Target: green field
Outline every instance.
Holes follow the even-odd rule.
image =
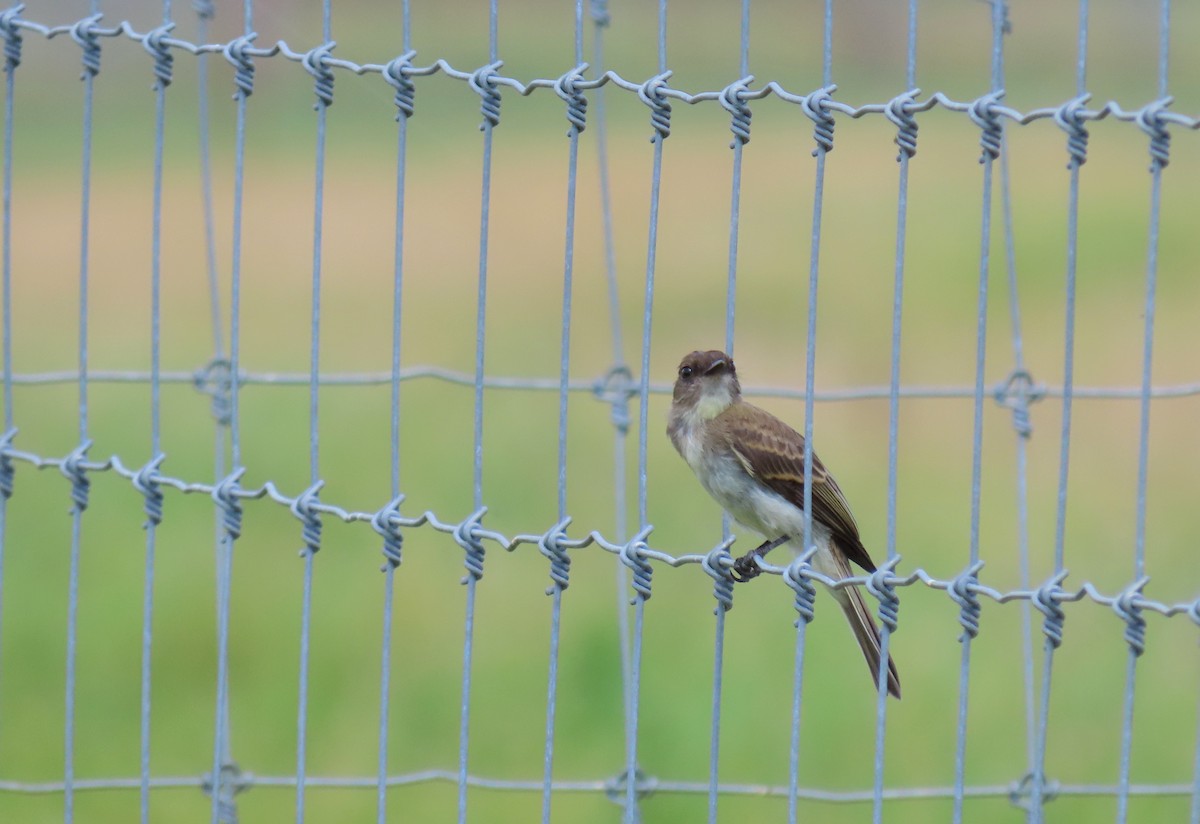
[[[11,358],[17,376],[79,368],[81,99],[76,44],[29,33],[15,78]],[[240,324],[241,368],[256,375],[306,375],[310,362],[316,120],[308,75],[293,61],[261,59],[248,109]],[[556,379],[559,374],[568,153],[563,103],[548,89],[522,97],[507,88],[494,144],[485,327],[487,376]],[[478,98],[464,82],[438,75],[417,80],[416,113],[408,127],[401,363],[474,373],[481,171]],[[319,351],[322,374],[385,373],[391,368],[396,142],[390,86],[339,70],[328,121]],[[14,496],[6,503],[0,599],[0,780],[28,784],[63,780],[71,485],[56,471],[18,462]],[[772,96],[753,105],[753,137],[744,150],[735,323],[738,369],[747,388],[804,388],[814,178],[811,120]],[[149,58],[136,42],[106,38],[96,89],[87,318],[91,370],[149,370],[154,98]],[[876,115],[839,119],[824,181],[816,368],[818,391],[889,383],[898,179],[893,125]],[[983,176],[975,125],[938,107],[923,116],[910,177],[901,372],[907,386],[974,386]],[[74,762],[76,779],[137,778],[146,543],[141,495],[113,472],[94,472],[80,548]],[[296,775],[299,639],[304,571],[300,523],[283,505],[249,500],[233,566],[229,662],[232,750],[240,768],[261,778]],[[727,112],[712,102],[675,105],[664,157],[650,358],[652,383],[667,385],[686,351],[724,346],[732,163]],[[1151,189],[1146,137],[1133,123],[1095,122],[1080,191],[1074,374],[1079,387],[1140,387]],[[327,517],[314,569],[306,775],[372,777],[377,771],[384,577],[377,533]],[[212,768],[217,654],[213,500],[168,489],[154,560],[151,774],[197,779]],[[469,769],[475,777],[541,783],[551,603],[547,560],[530,544],[509,553],[489,542],[476,608]],[[449,534],[409,529],[395,580],[388,772],[458,769],[464,606],[462,550]],[[708,781],[714,642],[712,581],[698,565],[655,565],[642,664],[639,764],[656,780]],[[606,781],[624,770],[624,722],[616,557],[593,546],[575,552],[563,604],[554,777],[562,781]],[[727,622],[719,778],[728,784],[787,786],[795,637],[792,591],[772,575],[738,588]],[[1078,398],[1073,408],[1064,549],[1070,590],[1087,581],[1111,595],[1134,581],[1140,401]],[[969,564],[974,401],[961,398],[907,398],[900,403],[896,536],[900,569],[951,579]],[[1045,119],[1009,131],[1017,276],[1025,362],[1037,384],[1063,384],[1068,179],[1064,132]],[[905,698],[888,706],[884,778],[887,789],[953,785],[961,651],[957,608],[943,591],[905,587],[894,650]],[[1114,785],[1118,779],[1128,649],[1114,611],[1087,599],[1066,605],[1065,642],[1054,658],[1046,774],[1063,785]],[[162,370],[189,374],[214,357],[196,120],[197,59],[180,52],[168,92],[162,248]],[[870,790],[874,780],[875,693],[829,597],[820,596],[806,648],[799,785],[826,791]],[[489,388],[483,401],[483,526],[506,535],[542,533],[558,521],[558,392]],[[1169,604],[1195,600],[1200,394],[1152,402],[1145,535],[1146,596]],[[1136,663],[1132,783],[1190,785],[1197,768],[1197,626],[1186,616],[1147,615],[1147,651]],[[1176,129],[1163,184],[1152,378],[1161,387],[1197,382],[1200,145],[1195,131]],[[455,522],[473,512],[473,388],[423,377],[404,382],[399,409],[402,512]],[[981,634],[971,646],[966,783],[1008,787],[1028,770],[1022,604],[984,601]],[[584,390],[569,396],[566,489],[570,536],[638,531],[638,424],[620,441],[606,405]],[[652,149],[648,111],[632,92],[606,93],[622,358],[640,364]],[[325,384],[319,394],[321,500],[368,513],[391,500],[391,387]],[[874,558],[887,554],[888,400],[818,402],[814,440],[850,500]],[[614,363],[597,168],[597,96],[581,144],[569,361],[572,381],[598,380]],[[310,486],[309,387],[258,382],[241,388],[239,431],[247,489],[270,481],[291,497]],[[721,516],[664,437],[667,395],[649,398],[645,497],[651,547],[675,555],[707,552],[721,540]],[[987,398],[984,407],[979,552],[985,585],[1018,589],[1017,442],[1010,411]],[[839,2],[833,67],[840,100],[882,102],[904,90],[904,12]],[[1006,104],[1025,111],[1075,96],[1075,10],[1014,8]],[[923,3],[917,85],[964,101],[989,90],[987,5]],[[1157,96],[1155,15],[1108,3],[1094,13],[1088,80],[1095,99],[1137,108]],[[738,9],[710,2],[671,8],[668,54],[677,89],[718,89],[738,78]],[[750,63],[756,78],[802,93],[821,86],[820,9],[769,3],[753,10]],[[499,46],[509,77],[557,77],[573,65],[572,4],[501,3]],[[1028,461],[1030,577],[1035,586],[1053,574],[1063,406],[1057,395],[1034,403]],[[149,384],[99,381],[87,387],[89,456],[139,467],[152,456]],[[161,389],[163,473],[211,484],[217,431],[207,396],[181,381]],[[74,379],[12,388],[16,449],[61,458],[80,443],[80,390]],[[231,67],[209,57],[216,231],[224,348],[228,350],[234,150]],[[415,61],[473,69],[487,61],[487,4],[464,11],[413,4]],[[1013,371],[1014,351],[998,177],[992,225],[985,378],[989,392]],[[336,6],[337,57],[383,63],[401,51],[398,8],[367,1]],[[656,74],[654,10],[613,6],[606,61],[626,79]],[[388,821],[455,821],[457,784],[439,779],[388,790]],[[1177,8],[1172,24],[1174,111],[1200,111],[1195,8]],[[311,786],[305,797],[307,821],[374,821],[376,790]],[[541,792],[470,788],[470,822],[538,821]],[[319,43],[319,13],[258,8],[259,45],[283,38],[300,51]],[[140,801],[134,788],[76,791],[75,821],[134,821]],[[237,796],[242,821],[295,818],[295,788],[262,783]],[[62,821],[63,794],[0,791],[0,822]],[[554,821],[618,822],[620,810],[597,791],[561,792],[553,797]],[[706,793],[657,792],[642,804],[645,823],[705,820]],[[152,820],[208,820],[211,803],[196,786],[153,791]],[[720,821],[785,821],[786,798],[727,793],[720,798]],[[1050,822],[1114,818],[1114,795],[1063,795],[1046,808]],[[1128,821],[1184,821],[1195,800],[1182,793],[1131,798]],[[949,820],[952,802],[944,798],[888,801],[886,821]],[[871,805],[800,801],[801,821],[866,822]],[[1017,822],[1025,816],[1001,795],[966,800],[968,822]],[[158,24],[160,11],[129,3],[104,10],[144,31]],[[761,404],[802,429],[804,401],[761,398]],[[626,523],[617,525],[614,450],[624,450]],[[87,12],[29,5],[26,18],[61,24]],[[239,16],[222,8],[209,39],[224,42],[240,32]],[[191,8],[182,7],[177,37],[195,39]],[[1043,640],[1033,611],[1037,684]]]

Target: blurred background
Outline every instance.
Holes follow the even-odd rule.
[[[16,376],[78,370],[82,103],[79,46],[27,32],[13,100],[11,355]],[[259,374],[306,374],[309,366],[316,121],[310,76],[295,61],[260,58],[247,116],[241,325],[242,369]],[[480,99],[465,83],[440,74],[416,80],[416,111],[408,126],[401,363],[474,373],[481,177]],[[563,102],[549,89],[523,97],[506,88],[494,145],[486,318],[486,375],[555,381],[559,371],[568,150]],[[391,89],[379,76],[338,71],[328,122],[320,339],[322,373],[387,373],[391,365],[397,124]],[[29,783],[62,780],[70,525],[68,481],[20,462],[5,524],[0,635],[0,779]],[[87,336],[92,370],[148,371],[154,118],[151,60],[136,41],[105,37],[95,91]],[[813,188],[812,121],[775,96],[753,103],[752,137],[744,152],[735,324],[738,369],[747,388],[803,389]],[[819,392],[888,384],[898,184],[894,125],[873,115],[838,121],[824,183],[815,382]],[[965,115],[937,108],[923,115],[910,177],[901,370],[905,386],[973,387],[983,180],[977,129]],[[113,472],[95,472],[82,530],[74,760],[78,779],[138,776],[144,537],[141,495]],[[684,352],[724,345],[732,157],[727,112],[714,102],[676,105],[664,154],[650,358],[652,383],[669,384]],[[303,560],[300,522],[275,502],[250,501],[233,562],[229,664],[232,751],[242,769],[260,776],[294,776]],[[1094,122],[1080,193],[1075,381],[1077,387],[1140,386],[1151,185],[1146,137],[1133,123]],[[306,770],[311,777],[375,775],[384,582],[378,534],[327,518],[314,578]],[[214,510],[211,498],[167,491],[155,568],[151,765],[154,776],[199,776],[211,770],[216,682]],[[614,342],[606,278],[594,94],[580,155],[570,375],[586,384],[622,359],[640,364],[652,154],[648,110],[634,92],[605,89],[620,336]],[[548,562],[532,545],[507,553],[489,543],[477,600],[469,770],[482,778],[541,781],[549,639]],[[462,551],[449,534],[409,529],[395,587],[388,768],[392,774],[457,767],[464,600]],[[698,565],[656,567],[646,612],[639,753],[642,770],[660,780],[707,781],[713,662],[712,581]],[[574,552],[563,610],[555,778],[607,780],[624,769],[623,699],[615,556],[593,547]],[[728,617],[720,780],[787,786],[795,615],[792,592],[774,575],[738,588]],[[1073,408],[1064,549],[1071,590],[1088,580],[1110,595],[1134,582],[1139,400],[1077,399]],[[970,548],[973,400],[907,398],[900,403],[896,538],[901,570],[951,578],[967,566]],[[1063,383],[1068,182],[1065,136],[1050,118],[1008,128],[1017,281],[1026,363],[1037,384]],[[162,256],[162,369],[190,374],[214,357],[197,118],[200,60],[179,50],[167,96]],[[958,609],[942,591],[901,589],[901,625],[891,644],[904,680],[904,701],[888,704],[885,775],[889,789],[952,785],[960,660]],[[1064,784],[1116,784],[1128,648],[1114,612],[1087,599],[1068,606],[1049,707],[1047,777]],[[871,788],[875,695],[843,620],[820,594],[806,652],[799,784],[834,792]],[[483,525],[506,534],[543,532],[558,520],[557,392],[488,389],[483,405]],[[1170,604],[1197,598],[1198,394],[1152,402],[1145,544],[1147,596]],[[1135,784],[1190,784],[1196,771],[1198,660],[1194,622],[1147,613],[1147,650],[1138,663],[1130,776]],[[1200,150],[1195,132],[1176,129],[1163,184],[1153,378],[1162,387],[1198,381]],[[404,383],[399,410],[403,512],[457,521],[473,511],[473,389],[429,378]],[[985,601],[971,666],[966,782],[1009,786],[1029,768],[1021,604]],[[347,509],[374,511],[392,499],[389,385],[324,385],[320,392],[320,497]],[[570,395],[566,494],[571,536],[637,531],[636,432],[619,441],[606,403],[580,391]],[[868,548],[881,560],[887,548],[888,400],[817,403],[814,441],[852,503]],[[906,4],[836,2],[832,62],[838,101],[883,103],[905,90]],[[308,386],[252,383],[240,391],[244,487],[269,481],[291,496],[310,486]],[[1016,1],[1006,42],[1007,104],[1024,112],[1076,96],[1077,8]],[[1086,84],[1094,99],[1137,108],[1157,98],[1157,3],[1092,2]],[[653,547],[676,555],[707,552],[722,539],[721,516],[664,437],[668,395],[649,398],[646,509]],[[941,0],[920,4],[917,86],[968,101],[990,91],[991,6]],[[986,401],[979,548],[985,585],[1019,588],[1017,439],[1010,409]],[[673,88],[716,91],[739,78],[740,5],[704,0],[670,7],[666,41]],[[822,4],[755,2],[750,18],[750,68],[756,78],[802,94],[821,87]],[[557,78],[574,65],[574,4],[503,0],[496,27],[505,76]],[[1030,574],[1035,586],[1053,574],[1062,404],[1053,396],[1033,404],[1028,456]],[[228,349],[235,110],[231,67],[218,56],[207,59],[221,331]],[[88,389],[90,456],[139,467],[151,457],[149,384],[96,381]],[[418,66],[441,58],[466,71],[488,63],[488,5],[412,1],[410,34]],[[164,474],[211,484],[216,426],[209,397],[184,381],[162,388]],[[17,449],[59,458],[79,445],[80,393],[73,379],[13,386]],[[382,64],[404,51],[400,3],[335,2],[335,57]],[[659,71],[654,5],[611,2],[603,65],[638,83]],[[985,384],[999,386],[1015,367],[999,199],[992,225]],[[1170,32],[1173,110],[1200,111],[1200,10],[1178,3]],[[319,3],[256,2],[252,24],[261,46],[283,39],[300,52],[322,43]],[[389,790],[394,820],[453,821],[458,788],[437,780]],[[469,821],[533,821],[541,793],[470,788]],[[377,809],[374,789],[309,788],[309,820],[369,820]],[[78,821],[126,821],[138,814],[135,788],[76,793]],[[61,821],[63,795],[0,792],[2,821]],[[295,789],[257,785],[237,797],[243,821],[293,816]],[[617,822],[620,809],[598,792],[556,794],[554,820]],[[152,793],[153,819],[206,820],[210,800],[193,787]],[[642,803],[646,822],[701,820],[705,795],[658,793]],[[1183,794],[1131,798],[1130,821],[1183,821],[1195,801]],[[782,820],[785,798],[722,796],[722,821]],[[1050,801],[1049,821],[1113,817],[1117,801],[1105,793]],[[104,25],[126,20],[143,33],[164,19],[158,3],[103,2]],[[88,3],[30,0],[22,17],[50,26],[89,15]],[[948,798],[889,802],[888,821],[948,819]],[[865,822],[871,806],[801,801],[803,820]],[[968,799],[969,821],[1023,820],[1006,797]],[[219,3],[208,40],[224,43],[242,33],[241,7]],[[804,401],[766,397],[758,402],[802,430]],[[618,524],[613,448],[624,449],[626,523]],[[175,36],[195,41],[198,24],[189,4],[174,4]]]

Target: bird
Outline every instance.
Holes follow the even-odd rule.
[[[782,420],[744,400],[733,359],[722,350],[695,351],[686,355],[679,364],[666,431],[673,444],[710,496],[737,522],[763,535],[768,541],[735,562],[733,575],[742,582],[762,571],[755,560],[785,542],[797,552],[803,551],[805,438]],[[877,569],[863,543],[846,497],[815,452],[812,457],[812,539],[817,549],[810,562],[815,569],[835,581],[852,576],[851,562],[871,573]],[[828,590],[844,611],[874,678],[878,675],[882,652],[878,627],[857,585]],[[888,656],[887,691],[899,700],[901,691],[897,667]]]

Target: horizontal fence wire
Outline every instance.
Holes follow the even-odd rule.
[[[484,507],[457,521],[444,520],[431,510],[411,517],[399,514],[403,496],[374,511],[355,511],[324,501],[312,502],[309,489],[293,496],[281,491],[272,480],[248,489],[239,484],[244,468],[217,482],[190,481],[161,473],[159,459],[139,467],[127,467],[116,454],[104,460],[86,459],[78,450],[62,457],[43,457],[13,448],[10,434],[0,438],[0,454],[12,462],[25,463],[40,469],[56,469],[71,481],[91,473],[110,472],[127,480],[143,495],[156,487],[212,497],[222,510],[240,511],[242,500],[270,500],[304,520],[303,512],[331,516],[347,523],[363,523],[387,535],[423,527],[472,541],[486,541],[510,552],[522,546],[537,548],[550,543],[568,551],[594,547],[616,555],[676,567],[709,563],[726,570],[733,568],[733,558],[710,558],[711,553],[671,554],[648,544],[649,529],[627,542],[614,542],[595,529],[580,537],[571,537],[561,521],[542,533],[520,533],[509,536],[481,525],[488,508]],[[1074,589],[1062,588],[1067,573],[1057,574],[1037,588],[1000,591],[975,581],[981,562],[948,579],[940,579],[919,568],[900,575],[891,561],[874,574],[835,580],[816,570],[800,557],[790,565],[777,566],[759,558],[758,564],[766,574],[816,581],[837,590],[849,586],[903,587],[919,584],[948,593],[955,602],[965,594],[981,595],[1000,604],[1018,600],[1035,602],[1039,609],[1052,609],[1057,604],[1088,600],[1117,609],[1120,616],[1130,607],[1170,616],[1185,613],[1200,626],[1200,599],[1169,604],[1150,599],[1140,593],[1146,581],[1138,581],[1118,592],[1105,594],[1088,581]],[[713,552],[729,547],[729,540],[713,547]]]
[[[245,35],[223,43],[194,43],[167,35],[162,28],[140,33],[127,20],[108,27],[100,25],[100,14],[70,24],[46,25],[20,16],[23,5],[10,8],[0,29],[10,43],[14,32],[29,31],[49,39],[64,35],[93,44],[100,38],[126,38],[150,48],[181,51],[192,55],[219,54],[241,69],[256,59],[279,57],[300,64],[305,71],[340,69],[358,75],[380,75],[389,83],[439,74],[471,84],[485,83],[490,87],[505,87],[525,97],[540,89],[561,94],[564,81],[576,91],[585,92],[608,86],[636,94],[644,101],[678,101],[688,104],[713,103],[720,105],[732,99],[745,103],[773,96],[782,101],[808,108],[818,104],[825,111],[855,118],[871,115],[910,117],[938,107],[975,118],[1004,119],[1023,126],[1041,120],[1078,125],[1109,119],[1131,123],[1154,137],[1167,126],[1200,130],[1200,117],[1168,110],[1174,99],[1167,96],[1128,110],[1114,100],[1089,109],[1090,96],[1084,95],[1051,107],[1037,107],[1024,112],[1000,104],[1001,93],[992,92],[970,100],[955,100],[938,91],[919,101],[920,89],[910,89],[886,102],[853,105],[831,98],[835,84],[807,93],[792,92],[773,80],[752,89],[753,76],[739,80],[721,89],[690,93],[667,84],[673,72],[666,71],[638,83],[610,70],[590,80],[582,76],[589,66],[581,63],[557,78],[537,78],[524,81],[498,73],[503,61],[497,61],[469,70],[458,69],[442,58],[423,66],[413,64],[416,54],[413,50],[384,63],[359,63],[332,56],[336,42],[325,42],[306,51],[296,51],[282,40],[265,47],[254,47],[255,34]]]
[[[874,796],[873,791],[837,791],[801,786],[796,792],[800,799],[830,803],[855,804],[870,802]],[[385,784],[389,788],[435,783],[458,783],[458,771],[430,769],[386,777]],[[1114,785],[1048,782],[1047,799],[1069,797],[1114,796],[1119,788]],[[675,781],[655,778],[641,783],[638,788],[640,794],[705,794],[710,790],[708,782]],[[890,801],[948,799],[954,796],[954,787],[897,787],[883,789],[883,798]],[[1010,785],[969,785],[964,790],[965,797],[1006,799],[1016,804],[1028,798],[1027,788],[1016,782]],[[502,791],[535,792],[543,788],[542,780],[508,780],[468,775],[467,784],[474,788]],[[377,787],[377,778],[371,777],[305,776],[305,784],[330,789],[362,790]],[[768,784],[720,783],[717,788],[721,794],[755,797],[787,797],[789,787]],[[552,781],[554,792],[612,794],[622,791],[617,780]],[[235,786],[240,791],[255,787],[274,788],[296,788],[296,776],[274,776],[240,772]],[[65,787],[64,782],[26,782],[0,781],[0,792],[18,792],[32,795],[61,794]],[[1130,785],[1129,794],[1136,796],[1189,796],[1193,790],[1190,784],[1139,784]],[[77,779],[73,784],[75,790],[91,791],[138,789],[140,779]],[[206,789],[206,778],[177,776],[150,778],[152,789]]]
[[[987,388],[986,395],[1006,407],[1050,398],[1063,398],[1064,386],[1036,383],[1023,368]],[[565,383],[568,392],[591,393],[610,403],[621,397],[629,401],[639,398],[638,379],[625,371],[609,372],[593,380],[570,379]],[[219,363],[191,371],[165,370],[157,378],[163,384],[190,384],[211,395],[227,394],[230,379],[226,363]],[[430,365],[401,367],[398,379],[403,382],[426,379],[473,388],[475,376],[461,371]],[[862,385],[849,387],[816,389],[812,396],[818,403],[889,398],[891,387]],[[900,385],[900,397],[911,399],[974,399],[976,389],[970,385]],[[484,388],[559,392],[562,384],[555,378],[484,375]],[[325,372],[316,377],[321,386],[385,386],[393,383],[391,372]],[[310,386],[311,378],[304,373],[240,371],[238,385]],[[1072,386],[1071,393],[1075,398],[1106,400],[1140,400],[1143,389],[1131,386]],[[79,383],[78,371],[59,370],[12,375],[12,385],[43,386]],[[88,382],[100,384],[150,384],[150,374],[142,370],[89,370]],[[741,390],[746,397],[804,400],[807,394],[802,388],[747,385]],[[1150,386],[1150,397],[1157,399],[1200,397],[1200,381]],[[646,388],[651,395],[671,395],[673,386],[664,382],[649,381]]]
[[[1164,81],[1155,100],[1130,109],[1112,100],[1094,107],[1085,92],[1060,104],[1021,111],[1002,104],[1003,90],[998,87],[973,99],[959,100],[937,91],[923,98],[910,69],[909,89],[886,101],[853,105],[833,98],[838,86],[829,81],[828,53],[823,87],[802,94],[773,81],[758,86],[747,68],[747,18],[743,17],[742,77],[720,89],[690,92],[670,86],[672,75],[665,62],[665,19],[660,19],[660,66],[657,74],[641,81],[628,79],[611,69],[587,76],[592,67],[582,59],[582,3],[577,4],[575,64],[556,78],[517,79],[500,73],[503,63],[497,58],[496,5],[493,1],[489,62],[471,69],[459,69],[443,58],[420,63],[405,34],[404,52],[383,63],[359,62],[335,57],[327,3],[323,43],[300,52],[283,40],[257,47],[247,12],[245,34],[224,42],[193,42],[173,36],[169,15],[161,27],[141,32],[126,20],[107,27],[98,13],[66,24],[50,25],[23,17],[25,6],[15,5],[0,14],[0,37],[4,38],[8,83],[5,151],[11,150],[13,76],[22,59],[23,38],[29,33],[48,39],[67,36],[80,45],[88,81],[100,72],[100,37],[137,43],[153,57],[161,117],[162,94],[170,80],[171,63],[176,54],[223,57],[235,70],[234,84],[241,107],[253,89],[255,61],[288,61],[315,79],[320,119],[315,167],[318,178],[314,225],[311,367],[309,373],[267,372],[242,369],[237,363],[236,308],[234,312],[234,351],[226,358],[218,335],[216,358],[192,371],[160,370],[156,336],[154,367],[149,371],[91,368],[84,343],[79,370],[20,372],[11,367],[11,345],[4,346],[6,430],[0,437],[0,491],[7,500],[24,468],[49,469],[60,472],[71,486],[76,524],[86,507],[92,476],[109,475],[125,479],[143,499],[151,525],[160,522],[165,493],[208,496],[213,500],[220,526],[219,539],[227,554],[240,531],[246,501],[274,502],[290,511],[304,527],[306,556],[303,645],[300,665],[297,768],[295,776],[266,775],[236,768],[229,776],[221,774],[230,764],[226,729],[219,734],[213,773],[202,776],[153,776],[145,760],[141,778],[94,778],[75,775],[69,762],[65,780],[41,782],[0,779],[0,792],[28,794],[65,794],[68,799],[67,818],[71,819],[70,799],[74,792],[141,789],[145,821],[147,791],[200,788],[214,797],[214,820],[233,820],[232,807],[218,807],[218,803],[232,805],[232,794],[251,787],[295,788],[298,820],[304,819],[305,787],[378,789],[383,821],[383,789],[430,783],[446,783],[458,786],[460,821],[465,816],[466,788],[543,793],[543,820],[550,820],[550,793],[599,793],[626,807],[626,821],[635,821],[636,800],[655,793],[709,795],[711,821],[716,817],[716,794],[800,799],[836,803],[876,804],[877,819],[880,800],[952,799],[960,805],[963,798],[1000,798],[1030,810],[1056,798],[1072,796],[1118,797],[1123,805],[1130,796],[1191,797],[1200,811],[1200,772],[1195,783],[1132,783],[1123,769],[1120,784],[1058,782],[1032,771],[1009,785],[964,785],[961,773],[953,786],[883,787],[881,760],[876,763],[876,787],[868,790],[836,791],[796,784],[786,785],[720,782],[716,769],[716,732],[719,728],[720,692],[715,693],[712,773],[709,781],[676,781],[641,774],[637,767],[636,702],[626,771],[610,779],[569,781],[553,777],[554,705],[560,597],[567,584],[568,551],[601,550],[618,558],[621,575],[631,575],[639,611],[636,641],[640,645],[641,608],[650,596],[650,583],[654,566],[677,567],[700,565],[717,583],[713,590],[720,618],[733,607],[729,587],[721,587],[734,566],[727,529],[724,540],[705,553],[672,553],[649,542],[653,529],[645,515],[645,416],[648,396],[671,394],[671,385],[649,380],[649,304],[653,294],[655,218],[652,222],[647,278],[647,299],[641,371],[636,373],[620,361],[621,345],[617,342],[617,365],[594,379],[571,378],[569,368],[571,279],[577,145],[586,122],[587,92],[598,96],[607,90],[631,93],[648,106],[655,135],[654,211],[656,215],[663,141],[670,133],[670,103],[716,104],[731,112],[736,166],[740,170],[741,147],[749,140],[749,103],[770,98],[798,106],[815,123],[818,163],[832,149],[834,116],[857,118],[880,115],[898,126],[902,168],[914,152],[918,118],[936,109],[965,116],[980,129],[985,161],[1000,158],[1004,123],[1023,126],[1045,120],[1064,130],[1074,175],[1083,161],[1089,124],[1106,120],[1129,124],[1145,133],[1157,174],[1165,166],[1171,129],[1200,130],[1200,116],[1173,112]],[[413,91],[421,80],[437,75],[465,82],[481,99],[485,121],[484,194],[481,219],[477,360],[474,374],[431,365],[401,366],[398,336],[390,372],[322,372],[319,361],[322,211],[325,109],[333,103],[335,72],[379,76],[393,93],[400,116],[403,155],[403,125],[414,112]],[[391,572],[399,565],[399,549],[404,539],[417,531],[449,534],[466,554],[471,598],[468,603],[460,763],[457,770],[428,769],[396,774],[386,771],[386,714],[381,727],[379,776],[337,777],[306,773],[307,642],[314,555],[319,550],[324,516],[370,528],[384,538],[389,614],[392,594]],[[863,586],[883,613],[896,601],[895,588],[922,586],[945,594],[960,610],[960,621],[971,637],[978,624],[980,598],[999,604],[1021,602],[1043,614],[1048,656],[1061,639],[1066,604],[1088,601],[1111,609],[1126,626],[1125,640],[1130,650],[1130,682],[1126,695],[1132,700],[1132,663],[1144,648],[1145,612],[1167,617],[1182,616],[1200,627],[1200,596],[1190,601],[1166,602],[1146,597],[1143,592],[1148,580],[1141,571],[1123,588],[1105,591],[1088,581],[1067,585],[1068,568],[1059,561],[1056,571],[1039,584],[999,590],[982,582],[984,564],[978,556],[978,511],[974,511],[970,552],[971,562],[948,577],[932,574],[921,568],[907,569],[894,544],[896,402],[900,399],[973,399],[976,404],[976,446],[973,488],[978,494],[982,406],[984,398],[1012,411],[1019,441],[1029,435],[1029,405],[1049,399],[1063,399],[1067,419],[1072,400],[1141,400],[1144,426],[1148,400],[1200,398],[1200,381],[1154,385],[1150,380],[1148,346],[1142,386],[1075,386],[1069,372],[1062,386],[1037,381],[1026,367],[1018,345],[1016,367],[1001,382],[983,383],[982,366],[985,336],[982,324],[979,333],[979,369],[975,385],[913,385],[899,382],[900,250],[898,256],[892,384],[816,390],[810,361],[807,388],[746,386],[746,396],[806,401],[810,413],[812,404],[887,398],[892,402],[892,440],[888,559],[873,573],[835,581],[812,567],[810,553],[781,566],[758,559],[762,570],[796,593],[800,632],[811,616],[803,610],[804,594],[815,582],[835,590]],[[486,302],[488,206],[491,129],[499,123],[501,94],[507,90],[525,97],[539,90],[550,90],[564,100],[572,127],[571,182],[569,192],[561,372],[558,378],[485,375],[484,309]],[[318,457],[318,387],[391,386],[395,409],[401,382],[428,380],[475,390],[475,490],[473,511],[460,519],[442,512],[402,513],[405,498],[398,474],[392,476],[392,499],[376,510],[334,503],[319,497],[322,482]],[[483,576],[482,560],[485,544],[512,552],[524,548],[547,557],[556,594],[544,774],[542,779],[502,779],[470,773],[466,753],[470,687],[470,627],[474,619],[474,583]],[[560,393],[558,520],[544,531],[505,534],[483,526],[488,510],[482,492],[482,398],[484,389],[508,389]],[[128,464],[117,454],[100,459],[90,455],[85,401],[78,446],[63,455],[43,455],[21,449],[12,416],[12,388],[78,384],[83,392],[97,384],[151,385],[156,393],[152,459],[141,465]],[[640,529],[630,538],[619,525],[612,535],[596,529],[571,535],[571,519],[566,504],[567,393],[589,394],[612,407],[614,423],[622,436],[633,422],[627,405],[640,401],[639,483]],[[241,483],[248,470],[237,457],[236,398],[238,389],[250,386],[305,386],[311,389],[311,483],[305,490],[288,492],[271,480],[246,488]],[[214,481],[173,476],[163,469],[170,459],[159,451],[158,393],[161,386],[188,385],[211,397],[214,415],[220,425],[234,424],[234,457],[231,470]],[[735,171],[731,225],[727,348],[733,350],[733,296],[736,267],[739,182]],[[87,257],[87,173],[85,165],[84,220],[81,331],[86,323]],[[8,286],[9,198],[5,195],[5,290]],[[626,649],[623,663],[635,671],[631,677],[636,681],[641,649],[632,654]],[[607,22],[606,4],[593,2],[593,19],[599,26]],[[228,621],[228,568],[223,574],[223,605],[217,610]],[[146,625],[150,625],[152,563],[148,558]],[[227,696],[219,700],[217,725],[227,724]],[[148,691],[149,641],[147,637],[143,667],[144,688]],[[9,317],[11,301],[5,291],[5,335],[12,326]],[[1139,518],[1144,517],[1144,444],[1141,495]],[[981,317],[986,311],[986,282],[981,284]],[[386,711],[388,688],[385,664],[382,703]],[[882,759],[882,722],[875,756]],[[6,186],[11,178],[11,158],[6,155]],[[156,225],[155,290],[158,284],[157,229]],[[815,298],[816,252],[814,248],[812,290]],[[827,49],[831,3],[826,3]],[[1147,336],[1152,332],[1153,313],[1148,311]],[[967,660],[964,653],[963,688],[965,697]],[[397,259],[402,218],[397,219]],[[400,307],[398,262],[396,312]],[[820,237],[819,221],[815,217],[814,238]],[[162,145],[156,146],[160,175]],[[389,637],[384,640],[384,658],[387,662]],[[885,700],[882,691],[879,698],[881,719]],[[809,358],[814,357],[810,325]],[[149,725],[147,702],[142,723]],[[213,774],[219,775],[220,787],[214,788]],[[998,24],[1003,4],[996,3]],[[1064,451],[1070,421],[1065,422]],[[72,551],[78,557],[78,533]],[[718,661],[722,650],[720,635],[717,644]],[[916,45],[910,40],[910,63]],[[219,313],[214,313],[214,326],[219,325]],[[1019,342],[1019,319],[1014,321]],[[809,306],[815,317],[815,299]]]

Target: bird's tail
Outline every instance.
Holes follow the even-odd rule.
[[[855,586],[848,586],[840,591],[847,596],[846,600],[839,599],[868,664],[873,682],[877,679],[882,655],[879,632],[875,621],[859,588]],[[900,684],[897,667],[889,654],[887,680],[888,692],[898,700],[901,696]]]

